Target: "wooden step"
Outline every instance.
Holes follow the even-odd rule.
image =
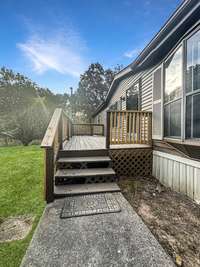
[[[93,168],[89,169],[58,169],[55,175],[55,178],[65,178],[63,177],[71,178],[93,176],[110,176],[115,175],[115,171],[111,168]]]
[[[85,157],[102,156],[108,156],[109,152],[109,150],[107,149],[101,149],[99,150],[83,150],[75,151],[65,150],[61,150],[58,152],[58,156],[59,158],[62,157]]]
[[[60,163],[79,163],[86,162],[84,163],[105,162],[110,162],[111,160],[111,158],[107,156],[95,156],[97,157],[93,156],[95,157],[63,157],[58,159],[57,162]]]
[[[64,185],[54,186],[54,193],[55,197],[63,197],[67,195],[74,195],[85,194],[109,192],[117,192],[121,191],[118,185],[114,182],[110,183],[104,183],[86,184],[68,185]]]

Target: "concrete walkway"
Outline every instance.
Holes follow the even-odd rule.
[[[114,213],[79,217],[67,219],[60,219],[59,216],[63,204],[63,200],[58,200],[47,206],[22,263],[20,267],[99,267],[133,267],[147,267],[156,266],[165,267],[174,266],[172,261],[142,221],[122,195],[121,193],[115,193],[120,204],[122,211],[118,213]]]

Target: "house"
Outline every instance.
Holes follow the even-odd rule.
[[[147,176],[153,175],[163,184],[187,195],[200,204],[200,111],[198,107],[200,103],[200,0],[187,0],[182,3],[157,34],[140,54],[135,61],[122,70],[115,76],[105,101],[93,114],[93,124],[73,123],[65,112],[59,108],[55,110],[44,137],[41,146],[45,151],[45,173],[44,180],[46,201],[50,202],[59,197],[63,197],[70,194],[81,194],[99,192],[108,192],[120,190],[115,182],[121,177]]]
[[[200,0],[185,0],[178,8],[167,21],[161,29],[139,55],[134,62],[127,66],[116,75],[112,83],[104,103],[97,109],[93,115],[94,122],[103,124],[107,132],[112,143],[129,143],[138,138],[137,130],[130,131],[136,123],[135,115],[127,113],[124,116],[124,111],[137,111],[143,114],[152,112],[152,135],[153,163],[152,174],[164,184],[175,190],[186,194],[193,199],[200,203],[200,87]],[[147,116],[146,115],[139,120],[145,125]],[[145,135],[145,129],[140,132],[140,136]],[[120,133],[122,127],[124,132]]]

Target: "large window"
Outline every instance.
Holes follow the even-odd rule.
[[[181,109],[182,87],[182,46],[164,63],[165,72],[164,97],[164,133],[166,137],[179,138],[181,137]]]
[[[126,91],[126,109],[129,110],[138,110],[139,106],[139,82],[137,83],[131,87]]]
[[[200,31],[198,31],[198,32],[188,39],[186,45],[187,49],[186,66],[186,138],[200,138]]]

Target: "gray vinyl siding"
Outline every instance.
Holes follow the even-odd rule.
[[[126,90],[128,89],[141,78],[141,83],[140,94],[141,100],[140,98],[141,104],[141,109],[144,111],[152,111],[152,98],[153,84],[153,80],[152,75],[153,69],[149,70],[147,70],[131,76],[121,81],[118,86],[110,101],[109,106],[120,100],[120,97],[126,97]],[[126,101],[123,101],[122,110],[126,110]]]
[[[126,99],[126,91],[135,83],[140,79],[141,83],[140,93],[141,109],[143,111],[152,111],[152,107],[153,83],[153,71],[155,67],[154,68],[132,75],[124,79],[120,82],[113,95],[109,103],[108,108],[107,108],[102,111],[95,117],[95,118],[97,122],[97,116],[101,115],[100,116],[102,121],[101,123],[106,124],[106,113],[107,109],[117,101],[119,101],[121,97],[125,98]],[[124,101],[122,103],[122,110],[126,110],[126,100]]]
[[[153,77],[152,72],[153,74],[153,69],[152,69],[148,71],[147,71],[142,75],[141,80],[141,109],[144,111],[152,111],[152,104],[153,86]]]
[[[141,77],[142,73],[139,73],[135,75],[131,75],[131,76],[126,78],[120,82],[113,95],[110,101],[109,106],[110,106],[115,103],[115,102],[120,100],[120,97],[122,97],[126,98],[126,90],[130,88],[135,82],[137,82],[140,77]],[[126,110],[126,101],[123,101],[122,106],[122,110]]]

